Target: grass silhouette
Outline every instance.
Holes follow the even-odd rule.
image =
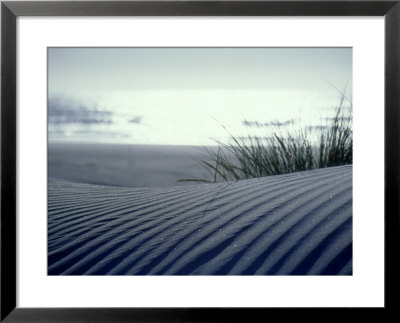
[[[199,160],[199,163],[209,170],[211,179],[200,179],[190,178],[177,180],[180,182],[204,182],[213,183],[284,174],[295,172],[342,165],[352,164],[352,155],[353,145],[352,132],[351,101],[347,99],[345,92],[341,91],[340,103],[336,109],[334,117],[329,119],[331,123],[326,127],[320,127],[317,142],[310,140],[309,137],[312,131],[311,127],[306,127],[294,133],[283,134],[275,128],[271,137],[263,138],[252,135],[245,137],[233,136],[226,127],[221,125],[230,135],[231,143],[216,141],[218,145],[218,150],[204,148],[210,160]],[[345,107],[345,101],[350,102],[350,108]]]

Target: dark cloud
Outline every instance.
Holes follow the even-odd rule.
[[[63,98],[57,97],[55,98],[50,98],[48,101],[48,122],[51,124],[112,124],[112,112],[110,111],[99,109],[96,104],[85,103]]]
[[[140,116],[137,116],[133,117],[133,118],[129,120],[129,124],[130,123],[140,124],[142,119],[142,117]]]
[[[295,122],[295,120],[293,119],[282,122],[278,121],[279,120],[268,122],[251,121],[245,120],[243,121],[243,125],[247,126],[248,127],[258,127],[256,128],[265,127],[269,127],[273,126],[276,127],[280,127],[284,126],[293,125]]]

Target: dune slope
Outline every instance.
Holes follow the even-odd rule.
[[[352,165],[226,183],[190,185],[165,188],[126,188],[72,183],[49,180],[48,196],[48,275],[307,275],[352,275]]]

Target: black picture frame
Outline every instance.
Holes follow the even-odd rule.
[[[1,322],[177,322],[248,322],[271,319],[271,315],[280,315],[279,319],[284,320],[290,316],[296,315],[297,320],[322,320],[320,315],[335,319],[352,319],[350,315],[357,311],[369,318],[385,322],[392,315],[396,316],[398,305],[397,299],[399,284],[399,233],[400,229],[399,212],[400,149],[399,138],[400,104],[400,0],[358,1],[334,1],[330,0],[296,1],[168,1],[2,1],[1,6],[1,282]],[[385,200],[385,308],[319,308],[137,308],[16,308],[17,291],[16,280],[16,240],[17,181],[16,174],[17,157],[16,152],[17,129],[16,122],[16,43],[17,39],[16,20],[18,16],[384,16],[385,22]]]

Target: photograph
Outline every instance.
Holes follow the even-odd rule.
[[[253,317],[268,317],[277,313],[281,319],[320,320],[321,311],[339,322],[350,310],[375,321],[389,321],[398,314],[397,292],[399,284],[397,259],[399,243],[399,156],[400,0],[228,1],[133,1],[35,1],[4,0],[1,4],[1,239],[0,322],[246,322]]]
[[[243,322],[276,314],[281,318],[318,321],[322,312],[339,321],[351,310],[368,319],[390,321],[397,313],[399,225],[399,111],[400,58],[399,0],[232,1],[169,1],[34,1],[4,0],[1,4],[1,239],[0,322]]]
[[[353,142],[352,89],[353,53],[352,47],[47,47],[47,274],[52,275],[323,275],[353,276]]]

